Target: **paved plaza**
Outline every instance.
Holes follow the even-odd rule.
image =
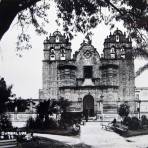
[[[100,122],[88,122],[83,126],[81,126],[81,131],[80,136],[70,137],[72,136],[49,135],[51,134],[34,134],[34,135],[48,138],[60,141],[71,145],[75,144],[82,143],[92,146],[92,148],[147,148],[148,146],[148,135],[140,136],[133,137],[127,138],[122,137],[115,133],[110,131],[103,130],[100,124]]]

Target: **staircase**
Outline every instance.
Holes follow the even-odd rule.
[[[114,113],[105,113],[103,114],[97,114],[97,118],[96,116],[92,117],[88,117],[88,122],[109,122],[113,121],[114,117],[115,118],[118,120],[119,117],[118,114]],[[85,118],[81,121],[85,121],[84,122],[86,121]]]
[[[116,119],[114,118],[118,119],[118,115],[116,114],[103,114],[103,121],[110,122],[114,120],[112,119]]]

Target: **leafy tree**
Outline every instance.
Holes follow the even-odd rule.
[[[4,78],[0,78],[0,128],[1,130],[5,130],[11,128],[12,126],[10,121],[5,112],[6,112],[7,108],[7,104],[9,100],[9,97],[13,96],[12,95],[12,91],[11,93],[12,86],[7,86],[6,84],[6,80],[5,82]]]
[[[0,130],[2,131],[6,131],[12,128],[12,124],[10,120],[6,114],[1,114],[0,117]]]
[[[123,118],[127,117],[128,116],[130,112],[130,108],[128,104],[126,103],[122,103],[124,104],[121,104],[118,110],[118,114]]]
[[[20,112],[25,112],[28,108],[29,110],[30,102],[29,100],[25,100],[20,97],[17,99],[16,97],[15,100],[10,100],[8,104],[7,105],[8,111],[13,112],[15,111],[15,108],[17,108],[17,111]]]
[[[12,95],[12,91],[11,93],[12,86],[7,86],[6,84],[6,80],[5,82],[4,78],[0,78],[0,115],[6,112],[7,108],[7,104],[9,100],[9,97],[13,96]]]
[[[65,113],[70,105],[72,103],[66,99],[65,100],[62,96],[57,102],[57,106],[59,106],[59,109],[61,113]]]
[[[39,118],[47,120],[45,119],[48,119],[49,115],[53,115],[51,114],[56,113],[57,109],[56,108],[56,104],[55,100],[51,100],[49,99],[47,100],[42,101],[37,105],[36,109],[37,107],[37,113],[39,117]]]
[[[69,33],[69,36],[72,37],[71,34],[72,32],[76,31],[88,34],[90,34],[90,29],[94,28],[100,23],[104,21],[106,25],[110,25],[112,29],[114,26],[114,21],[122,21],[124,25],[129,31],[132,38],[137,42],[137,46],[132,52],[136,57],[139,56],[148,57],[147,47],[148,47],[147,43],[148,23],[148,4],[147,0],[119,0],[121,1],[113,0],[66,0],[53,0],[57,6],[58,10],[58,23],[61,18],[63,26],[65,32]],[[43,28],[43,23],[48,22],[47,13],[50,8],[50,2],[52,1],[46,0],[15,0],[11,1],[5,0],[1,0],[0,3],[0,40],[4,34],[9,28],[12,22],[17,15],[18,19],[18,23],[22,28],[22,32],[17,39],[19,40],[18,45],[19,46],[21,42],[26,42],[26,48],[29,48],[31,45],[27,44],[29,37],[24,31],[24,27],[29,25],[33,25],[38,33],[45,33],[44,26]],[[146,63],[137,73],[137,76],[148,67]]]

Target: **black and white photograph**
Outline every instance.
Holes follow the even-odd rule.
[[[0,148],[120,148],[148,148],[148,49],[148,0],[0,0]]]

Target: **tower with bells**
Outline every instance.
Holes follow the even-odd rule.
[[[58,93],[59,79],[58,69],[58,65],[66,62],[71,60],[71,44],[69,41],[68,37],[65,36],[65,33],[63,36],[59,31],[55,31],[54,33],[45,39],[44,44],[44,56],[42,70],[42,89],[39,90],[39,98],[42,99],[47,99],[52,98],[57,99]]]
[[[131,38],[126,36],[126,34],[117,29],[113,34],[111,34],[105,39],[103,52],[103,56],[101,59],[102,67],[101,65],[102,73],[102,85],[115,86],[118,88],[117,91],[118,96],[117,94],[118,101],[125,101],[134,102],[135,95],[135,78],[134,63],[134,59],[132,55],[132,45]],[[133,103],[131,106],[131,110],[133,110],[134,112],[135,104]]]

